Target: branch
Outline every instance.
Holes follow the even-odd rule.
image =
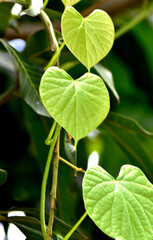
[[[61,157],[59,157],[59,159],[72,168],[77,172],[80,172],[85,173],[85,171],[81,168],[79,168],[69,162]]]
[[[50,195],[51,197],[50,205],[49,218],[48,227],[47,231],[47,235],[46,240],[50,240],[52,235],[53,224],[54,220],[54,213],[56,206],[56,195],[57,189],[58,173],[59,157],[59,148],[60,136],[58,136],[58,139],[55,147],[53,159],[53,169],[52,186]]]
[[[41,191],[40,208],[40,217],[41,227],[43,235],[44,240],[46,239],[46,232],[45,215],[45,201],[46,191],[47,181],[49,173],[50,166],[52,158],[55,145],[58,138],[59,133],[60,131],[60,127],[61,129],[60,125],[57,125],[55,131],[54,135],[52,139],[48,155],[46,164],[43,178],[42,182]]]

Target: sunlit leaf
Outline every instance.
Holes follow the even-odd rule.
[[[81,63],[86,66],[88,70],[107,55],[111,48],[113,44],[114,40],[114,27],[113,23],[111,19],[107,13],[101,10],[96,10],[89,15],[88,17],[84,18],[72,7],[67,7],[62,16],[61,26],[62,28],[62,34],[65,42],[67,46],[70,50]]]
[[[87,73],[78,79],[74,81],[72,77],[63,70],[56,67],[50,67],[44,74],[41,81],[40,86],[40,93],[43,103],[47,110],[51,115],[65,130],[69,132],[71,136],[75,139],[75,147],[80,139],[84,137],[98,126],[106,117],[109,111],[110,104],[109,101],[109,95],[104,83],[101,78],[91,73]]]
[[[81,1],[82,0],[62,0],[62,1],[65,6],[65,7],[72,6]]]
[[[94,68],[97,72],[102,78],[111,90],[116,98],[118,102],[120,102],[120,98],[117,91],[116,90],[114,83],[114,80],[111,72],[106,68],[100,64],[96,64],[94,67]]]
[[[83,182],[83,196],[87,213],[98,227],[109,236],[113,238],[131,240],[152,240],[153,236],[153,186],[148,180],[141,170],[136,167],[128,165],[124,165],[121,169],[119,174],[117,178],[115,179],[107,172],[102,168],[98,166],[93,167],[87,170]]]
[[[0,169],[0,185],[4,183],[6,180],[7,176],[7,172],[4,170]]]
[[[20,85],[23,99],[27,102],[26,103],[30,105],[37,113],[42,115],[49,116],[47,112],[42,104],[38,91],[39,85],[40,80],[43,73],[43,69],[39,66],[34,64],[29,61],[13,48],[5,41],[2,39],[0,39],[0,40],[6,49],[12,57],[16,64],[18,65],[20,73]]]

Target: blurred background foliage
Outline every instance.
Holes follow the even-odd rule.
[[[0,209],[4,211],[14,207],[26,207],[39,209],[41,184],[45,163],[47,157],[48,149],[44,142],[51,126],[53,119],[39,115],[22,99],[19,87],[19,68],[13,64],[11,57],[1,43],[0,48],[0,133],[1,137],[0,156],[0,168],[7,171],[8,177],[4,185],[0,186]],[[150,0],[147,16],[138,24],[125,34],[117,38],[111,51],[102,63],[112,74],[116,89],[120,97],[120,105],[110,90],[111,104],[111,111],[135,120],[142,126],[150,132],[153,132],[153,4]],[[120,168],[123,164],[131,163],[140,167],[146,174],[149,179],[153,182],[153,144],[152,135],[135,130],[135,122],[127,119],[120,119],[120,115],[116,119],[111,114],[97,132],[79,142],[77,150],[72,156],[66,137],[65,133],[62,129],[61,140],[61,148],[60,152],[61,156],[71,161],[84,169],[88,168],[87,167],[89,156],[96,151],[99,158],[99,164],[115,177],[117,176]],[[34,18],[26,16],[19,18],[11,13],[13,3],[9,2],[0,1],[0,36],[8,40],[21,39],[25,41],[26,45],[24,49],[21,53],[25,57],[26,61],[30,61],[34,64],[38,64],[43,68],[48,62],[52,55],[44,28],[40,20],[39,16]],[[74,171],[60,161],[59,172],[57,206],[56,216],[67,224],[74,225],[84,211],[81,186],[83,174],[74,177]],[[100,8],[105,10],[111,15],[117,31],[137,17],[141,12],[143,1],[117,0],[105,0],[101,1],[89,0],[83,0],[75,6],[86,17],[90,12],[96,8]],[[81,76],[86,70],[65,47],[60,58],[60,65],[65,69],[75,78]],[[48,3],[46,12],[52,20],[57,34],[57,38],[61,41],[60,29],[60,22],[61,14],[64,9],[63,5],[60,0],[53,0]],[[79,230],[90,239],[109,239],[93,224],[91,220],[87,217],[85,221],[80,225]],[[62,230],[63,225],[57,221],[55,224],[55,232],[61,234]],[[50,173],[47,195],[48,195],[47,210],[49,206],[49,196],[51,180],[51,175]],[[24,224],[20,218],[18,226],[24,232],[23,228]],[[27,239],[42,239],[30,234]],[[76,235],[73,239],[83,239],[82,235]],[[19,50],[19,42],[15,42],[15,48]],[[39,214],[33,213],[38,218]],[[113,126],[113,120],[117,125]],[[4,227],[7,228],[6,222]]]

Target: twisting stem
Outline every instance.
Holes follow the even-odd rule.
[[[87,212],[85,212],[75,225],[73,227],[63,239],[64,240],[68,240],[77,228],[82,222],[85,218],[87,216]]]
[[[59,159],[72,168],[77,172],[80,172],[78,171],[85,173],[85,171],[81,168],[79,168],[72,164],[66,160],[59,156]]]
[[[54,31],[51,21],[48,16],[44,11],[45,10],[41,10],[40,15],[40,16],[45,27],[46,31],[47,32],[51,47],[51,51],[57,51],[59,48],[58,44]]]
[[[53,165],[53,169],[52,186],[50,195],[51,197],[50,204],[49,217],[47,233],[47,237],[46,240],[50,240],[52,235],[52,231],[54,219],[54,213],[56,206],[56,195],[57,189],[58,173],[59,157],[59,149],[60,139],[60,135],[59,133],[58,139],[56,143],[55,149],[54,152],[53,160],[52,161]]]
[[[41,191],[40,208],[40,219],[42,231],[44,240],[46,240],[46,232],[45,215],[45,201],[46,189],[48,176],[50,167],[51,161],[52,158],[55,145],[60,131],[60,125],[58,124],[55,130],[55,132],[50,146],[49,153],[48,155],[46,164],[43,178],[42,182]]]

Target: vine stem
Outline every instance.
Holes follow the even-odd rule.
[[[59,151],[60,137],[60,133],[58,136],[58,140],[57,140],[54,152],[53,161],[52,159],[53,165],[53,169],[52,186],[50,195],[51,197],[50,203],[49,218],[48,224],[47,235],[46,240],[50,240],[52,235],[52,231],[54,219],[54,213],[56,206],[56,198],[57,188],[58,174],[59,158]]]
[[[50,147],[48,155],[46,164],[43,178],[42,183],[41,190],[40,207],[40,219],[42,232],[44,240],[46,240],[46,232],[45,215],[45,199],[46,191],[47,181],[49,173],[49,171],[53,154],[53,153],[55,146],[60,130],[60,125],[58,124],[55,130],[54,136],[53,136]]]
[[[80,172],[78,171],[85,173],[85,171],[81,168],[79,168],[69,162],[63,158],[59,156],[59,159],[72,168],[77,172]]]
[[[65,45],[65,44],[64,40],[63,42],[59,48],[54,54],[50,61],[44,69],[45,70],[46,70],[50,67],[56,64],[57,61],[61,52]]]
[[[43,8],[44,10],[47,5],[49,0],[45,0],[43,4]]]
[[[54,31],[53,26],[51,22],[51,21],[48,16],[43,9],[42,11],[41,9],[40,16],[41,18],[46,30],[50,43],[51,47],[51,51],[57,51],[59,48],[58,44]]]
[[[85,218],[87,216],[87,212],[85,212],[75,225],[73,227],[63,239],[64,240],[68,240],[74,232],[82,222]]]
[[[115,39],[117,39],[129,31],[142,21],[146,16],[147,14],[147,9],[146,9],[148,5],[148,0],[144,0],[142,5],[142,9],[139,15],[133,19],[131,20],[133,21],[131,21],[122,27],[118,30],[117,30],[115,35]]]

